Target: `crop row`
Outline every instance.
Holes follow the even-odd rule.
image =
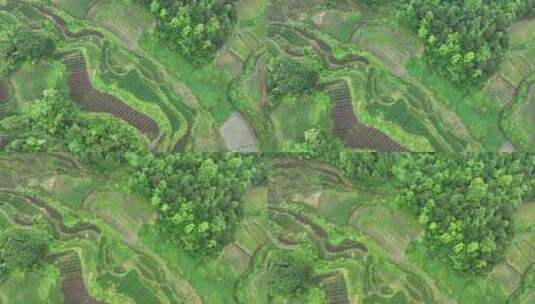
[[[73,252],[60,257],[57,260],[57,264],[63,279],[62,282],[62,287],[63,299],[65,304],[78,304],[82,303],[87,304],[98,304],[102,303],[93,298],[86,288],[81,265],[80,260],[77,254]]]
[[[349,303],[346,283],[344,278],[341,274],[337,274],[337,275],[329,277],[323,280],[321,284],[324,290],[329,304],[344,304]]]
[[[98,91],[92,88],[84,58],[80,53],[73,53],[65,56],[64,61],[69,70],[69,82],[71,98],[75,102],[84,110],[93,112],[108,113],[124,121],[133,126],[152,141],[157,138],[159,134],[159,127],[153,119],[146,115],[135,110],[118,98],[110,94]]]
[[[332,116],[334,123],[334,130],[336,135],[343,139],[348,147],[368,150],[372,150],[384,152],[389,152],[404,151],[404,148],[381,131],[375,128],[369,127],[358,120],[354,112],[351,95],[349,88],[345,80],[327,87],[327,93],[333,103]]]
[[[7,85],[4,80],[0,80],[0,104],[7,102],[9,98],[9,91]]]

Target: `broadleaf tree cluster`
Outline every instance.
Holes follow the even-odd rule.
[[[535,12],[535,0],[513,0],[509,1],[493,0],[403,0],[402,20],[411,27],[426,44],[425,60],[440,73],[457,84],[465,84],[476,85],[495,71],[501,59],[509,47],[509,42],[507,32],[508,27],[518,18]]]
[[[392,168],[397,160],[397,155],[390,153],[356,153],[345,148],[343,142],[339,139],[322,130],[316,129],[311,129],[306,131],[304,135],[305,139],[302,143],[293,144],[287,151],[296,152],[299,158],[324,162],[336,167],[344,173],[344,175],[351,179],[356,180],[360,178],[371,178],[380,179],[387,178],[392,176]]]
[[[226,244],[231,241],[234,233],[243,215],[243,206],[242,197],[250,186],[263,181],[263,170],[257,158],[253,156],[244,156],[233,154],[224,154],[182,153],[158,157],[151,156],[144,160],[138,162],[138,169],[131,180],[132,187],[150,197],[152,205],[157,208],[159,226],[163,232],[187,250],[203,255],[211,255],[216,253]]]
[[[313,129],[305,132],[305,142],[291,146],[291,151],[300,152],[299,157],[322,161],[337,167],[348,177],[353,180],[364,178],[394,179],[399,194],[397,198],[398,205],[411,211],[425,227],[426,232],[425,243],[432,254],[446,258],[455,269],[468,273],[481,274],[487,272],[504,258],[514,234],[513,214],[524,200],[535,197],[535,154],[503,154],[491,153],[443,155],[439,154],[383,153],[353,153],[345,149],[340,141],[329,136],[324,132]]]
[[[299,95],[307,93],[314,89],[319,80],[319,73],[310,66],[305,63],[285,58],[279,58],[271,62],[269,68],[268,87],[271,94],[276,97],[280,97],[290,95]]]
[[[16,227],[10,227],[0,232],[0,279],[15,269],[26,269],[38,264],[43,260],[47,252],[48,248],[47,242],[48,238],[45,230],[38,230],[34,228],[30,229],[24,229]]]
[[[297,296],[304,293],[311,283],[311,280],[313,271],[311,266],[303,259],[299,255],[284,251],[273,251],[270,255],[269,261],[267,266],[268,280],[267,284],[268,290],[268,295],[272,297],[279,296]]]
[[[146,146],[135,133],[122,123],[114,119],[110,119],[96,115],[82,114],[68,98],[54,90],[48,90],[43,92],[43,98],[22,106],[20,115],[15,116],[4,122],[3,127],[7,134],[13,135],[13,139],[6,149],[12,151],[38,152],[55,151],[67,151],[84,160],[97,160],[110,159],[123,162],[127,153],[146,153]]]
[[[170,47],[177,50],[180,54],[193,59],[199,62],[202,62],[213,57],[227,39],[237,21],[237,0],[142,0],[158,20],[157,32],[160,38]]]
[[[455,269],[468,273],[477,274],[485,273],[504,259],[514,234],[513,215],[523,200],[532,195],[535,184],[535,154],[505,154],[483,153],[476,154],[438,155],[434,154],[412,155],[405,155],[402,168],[397,173],[401,185],[397,201],[400,206],[413,212],[426,229],[425,243],[432,254],[446,258]]]
[[[44,33],[35,31],[24,27],[16,27],[4,24],[0,22],[0,76],[4,76],[13,71],[18,62],[27,61],[33,62],[51,55],[55,52],[55,42],[51,37]]]

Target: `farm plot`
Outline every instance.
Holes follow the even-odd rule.
[[[535,82],[530,85],[528,90],[525,99],[522,104],[518,109],[513,116],[515,123],[523,134],[525,135],[524,138],[528,141],[535,147]]]
[[[86,286],[80,260],[76,252],[68,252],[63,255],[58,256],[55,262],[59,268],[62,278],[62,283],[63,303],[68,304],[77,304],[81,303],[94,304],[101,304],[105,303],[94,298],[89,292]]]
[[[154,27],[155,23],[150,12],[144,9],[142,5],[143,4],[135,3],[128,5],[122,3],[110,2],[99,5],[95,12],[94,21],[117,36],[123,45],[130,51],[138,51],[138,43],[143,33],[151,31]],[[136,18],[132,18],[132,16],[136,16]]]
[[[5,81],[6,80],[0,80],[0,105],[6,103],[9,99],[9,90]]]
[[[94,192],[84,201],[83,208],[88,211],[101,217],[106,223],[115,228],[125,241],[130,244],[136,243],[138,237],[137,235],[143,224],[146,224],[155,219],[155,216],[149,208],[142,203],[140,199],[134,196],[128,196],[118,192],[108,191],[100,191],[98,190]]]
[[[72,100],[78,104],[84,110],[94,112],[107,113],[120,119],[133,126],[152,141],[156,140],[160,134],[160,130],[158,124],[150,117],[133,109],[121,100],[111,94],[100,92],[94,89],[91,84],[83,55],[77,52],[66,54],[64,59],[69,71],[69,81],[70,93]]]
[[[1,120],[11,115],[12,111],[12,104],[10,101],[10,93],[9,88],[6,81],[1,79],[0,80],[0,120]],[[3,145],[7,144],[7,140],[4,140],[4,137],[0,135],[0,148]]]
[[[150,103],[159,107],[170,122],[170,130],[173,135],[173,139],[177,138],[174,135],[182,135],[187,132],[187,121],[182,115],[173,108],[173,104],[168,100],[166,95],[159,90],[159,86],[154,84],[149,80],[155,80],[154,77],[147,67],[153,67],[150,63],[144,64],[142,68],[138,69],[131,65],[136,62],[128,63],[129,59],[123,59],[126,65],[121,65],[121,72],[114,71],[108,64],[111,50],[114,54],[116,50],[111,48],[109,43],[105,42],[102,50],[101,69],[101,73],[100,78],[109,86],[115,86],[131,94],[140,101],[144,103]],[[126,54],[122,57],[128,57]]]
[[[358,54],[348,54],[340,59],[334,56],[334,50],[329,44],[311,32],[299,28],[295,28],[282,23],[271,23],[268,32],[268,36],[280,44],[281,49],[285,50],[289,56],[301,57],[305,54],[299,50],[305,47],[309,46],[322,58],[326,68],[333,70],[337,70],[352,67],[356,64],[368,65],[370,63],[368,59]]]
[[[404,255],[404,251],[408,244],[420,237],[420,229],[414,221],[397,210],[391,210],[382,204],[382,199],[390,198],[387,192],[368,193],[361,189],[345,189],[349,186],[339,187],[330,185],[332,172],[320,170],[321,177],[306,179],[313,175],[314,170],[293,170],[300,162],[279,164],[275,163],[275,176],[270,176],[268,185],[278,193],[268,205],[269,235],[276,248],[298,252],[305,246],[307,254],[315,253],[322,262],[313,285],[322,289],[327,303],[442,303],[442,295],[427,279],[423,273],[412,265],[406,267],[408,260]],[[354,226],[355,218],[361,218],[360,226]],[[348,213],[349,222],[343,219],[343,213]],[[298,171],[306,171],[305,177],[299,176]],[[277,184],[286,185],[288,189],[275,186]],[[340,212],[328,209],[340,208]],[[379,234],[383,235],[381,239],[375,238]]]
[[[60,274],[57,268],[52,265],[47,265],[43,267],[24,272],[19,272],[12,274],[6,278],[5,276],[0,285],[0,301],[4,304],[15,304],[26,303],[30,304],[45,303],[62,303],[62,293],[60,283]]]
[[[114,286],[114,289],[119,293],[125,295],[131,299],[136,303],[151,304],[157,304],[161,302],[151,289],[150,289],[142,282],[140,274],[136,270],[132,270],[124,275],[114,275],[108,274],[100,278],[99,282],[105,286]]]
[[[346,81],[341,81],[326,86],[326,91],[334,105],[332,109],[332,117],[334,124],[334,131],[336,135],[343,139],[348,147],[365,150],[372,150],[384,152],[394,152],[405,151],[406,149],[381,131],[377,129],[367,126],[358,120],[355,114],[352,102],[351,93]]]
[[[320,280],[320,285],[324,291],[327,299],[327,304],[349,304],[350,302],[348,298],[348,294],[346,282],[344,277],[342,273],[335,273],[332,275],[328,275],[321,279]]]
[[[61,31],[65,38],[75,39],[79,39],[83,38],[92,41],[100,42],[104,37],[102,33],[96,30],[90,29],[83,29],[77,32],[70,31],[64,19],[58,15],[51,9],[42,5],[37,5],[36,8],[40,13],[52,19],[54,25]]]
[[[407,76],[407,71],[405,67],[409,59],[422,51],[423,49],[417,39],[399,27],[393,28],[389,25],[371,21],[365,21],[355,32],[352,38],[352,42],[361,47],[367,50],[379,58],[396,76],[401,77]]]
[[[56,209],[43,200],[39,198],[25,195],[12,190],[2,190],[0,193],[4,198],[4,200],[12,206],[16,210],[25,217],[39,215],[43,217],[50,227],[55,237],[61,240],[67,240],[79,237],[86,237],[90,235],[100,235],[100,229],[96,226],[92,224],[84,222],[78,222],[73,226],[66,226],[62,214]]]
[[[58,6],[62,10],[63,10],[71,15],[76,18],[81,19],[85,19],[89,11],[96,5],[98,5],[99,0],[53,0],[53,3]]]
[[[380,243],[381,247],[385,248],[394,260],[401,261],[405,259],[405,250],[410,242],[418,238],[422,230],[416,224],[409,221],[410,217],[403,212],[398,210],[394,211],[387,208],[379,204],[360,208],[352,215],[349,222],[351,226],[358,230],[363,231],[373,239]],[[376,220],[381,218],[381,222]]]

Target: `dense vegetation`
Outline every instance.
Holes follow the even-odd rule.
[[[33,62],[53,54],[55,47],[55,43],[53,39],[45,33],[33,31],[27,28],[19,27],[14,27],[0,22],[0,76],[4,75],[12,71],[18,62],[25,61]]]
[[[178,1],[160,0],[142,0],[158,20],[157,32],[160,38],[167,43],[167,45],[176,50],[181,54],[197,61],[206,61],[213,57],[215,54],[224,43],[231,32],[237,20],[237,0],[203,0],[199,1],[183,0]]]
[[[534,155],[518,154],[464,154],[453,157],[441,155],[406,155],[403,160],[404,169],[397,172],[401,183],[398,203],[402,208],[407,208],[417,215],[421,224],[425,225],[426,231],[425,242],[432,253],[447,258],[455,269],[471,273],[484,273],[503,260],[514,234],[513,215],[517,208],[532,190],[535,185],[535,159]]]
[[[298,95],[312,91],[319,80],[319,73],[311,67],[304,63],[285,58],[282,59],[274,60],[270,65],[269,71],[268,86],[271,94],[275,96]]]
[[[243,215],[242,197],[250,186],[262,180],[262,171],[255,157],[226,154],[184,154],[168,155],[164,157],[150,157],[145,160],[138,161],[138,169],[131,181],[132,187],[150,197],[152,205],[157,208],[160,227],[168,236],[186,249],[202,255],[209,255],[217,253],[225,244],[232,240],[233,234],[238,226]]]
[[[92,115],[82,114],[67,97],[53,90],[48,90],[43,93],[43,98],[32,103],[22,106],[20,115],[15,116],[4,122],[5,132],[14,136],[13,140],[7,148],[11,151],[39,152],[46,151],[68,151],[85,160],[94,160],[111,159],[122,162],[127,153],[142,153],[147,149],[133,130],[116,120],[98,115]]]
[[[0,232],[0,279],[5,275],[16,269],[22,269],[29,268],[41,262],[47,252],[48,248],[46,230],[38,230],[34,228],[30,229],[24,229],[16,227],[12,227]]]
[[[426,228],[426,243],[430,251],[449,260],[455,269],[472,273],[484,273],[503,260],[514,235],[513,215],[522,201],[534,194],[535,184],[535,156],[528,154],[461,154],[457,155],[348,153],[339,141],[317,130],[311,130],[306,133],[305,142],[293,147],[302,153],[301,158],[320,160],[336,166],[349,177],[354,180],[361,178],[390,178],[395,177],[399,191],[398,206],[411,210]]]
[[[280,295],[287,296],[296,296],[303,293],[310,283],[312,272],[312,268],[302,259],[298,256],[294,254],[282,251],[273,252],[267,267],[268,273],[268,294],[272,296]]]
[[[315,159],[333,165],[343,172],[346,176],[354,180],[361,178],[379,178],[381,179],[392,176],[392,167],[397,159],[397,155],[388,153],[355,153],[345,148],[343,144],[339,139],[329,135],[327,132],[316,129],[312,129],[305,132],[305,138],[304,142],[293,145],[287,150],[297,152],[298,157],[306,159]]]
[[[535,11],[535,1],[531,0],[504,1],[492,0],[466,1],[462,0],[446,1],[424,0],[404,0],[402,19],[423,39],[427,47],[425,58],[439,73],[458,84],[477,84],[486,77],[493,74],[509,46],[507,28],[518,18],[524,15],[531,14]]]

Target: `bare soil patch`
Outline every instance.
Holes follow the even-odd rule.
[[[258,151],[256,138],[253,130],[249,123],[246,120],[240,113],[234,112],[225,123],[221,126],[220,131],[222,137],[228,150],[235,152],[256,152]]]

